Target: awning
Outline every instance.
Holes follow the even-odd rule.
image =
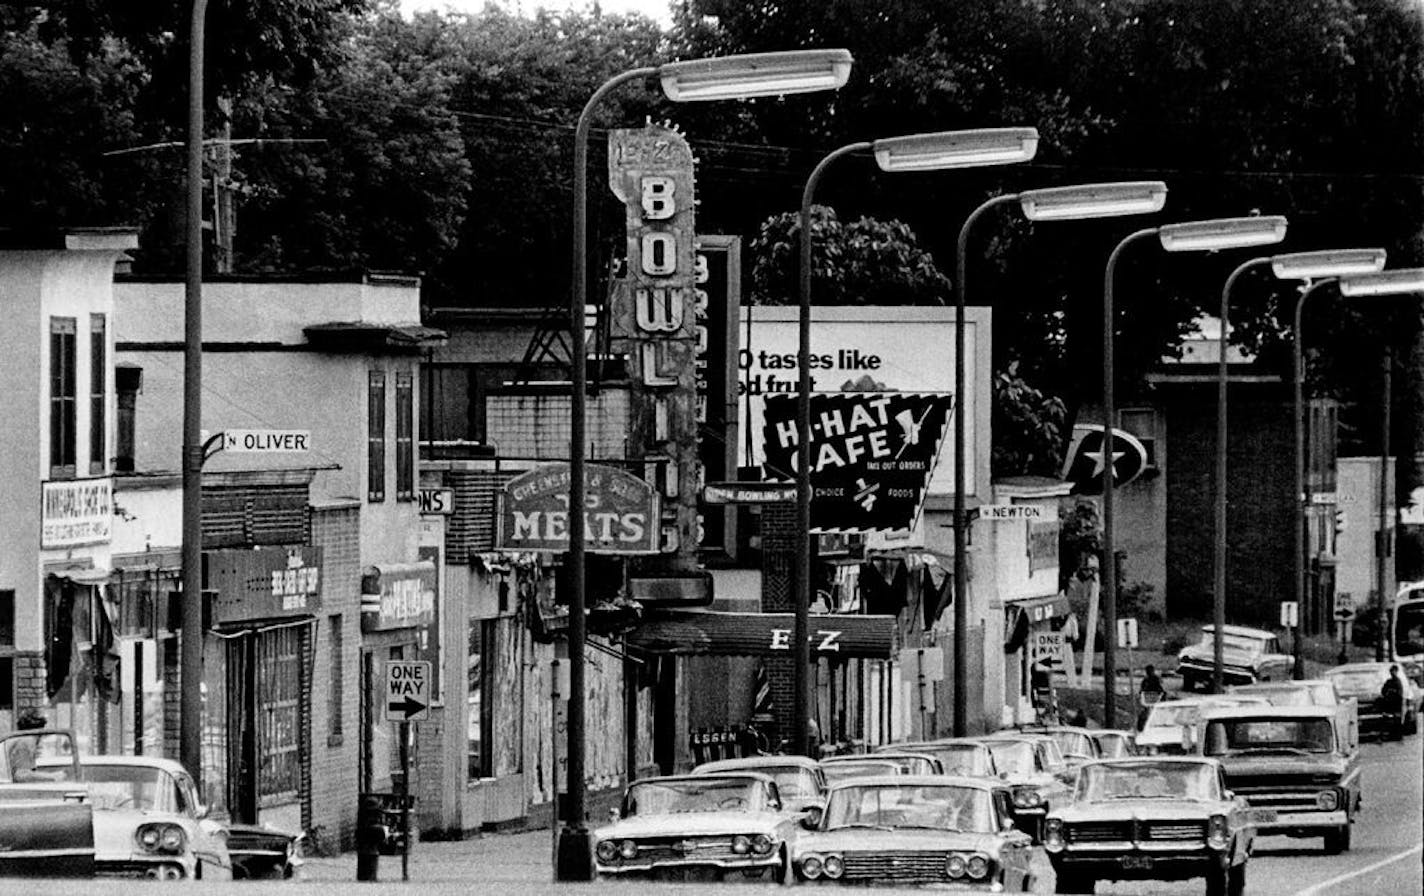
[[[1005,610],[1011,612],[1019,611],[1024,613],[1030,623],[1041,623],[1052,619],[1064,617],[1071,613],[1071,606],[1066,595],[1058,594],[1010,600],[1004,602]]]
[[[415,323],[379,323],[356,321],[352,322],[333,322],[313,325],[304,328],[308,343],[317,349],[349,352],[360,350],[396,354],[420,351],[444,343],[448,337],[447,332]]]
[[[46,570],[46,574],[61,580],[66,580],[77,585],[87,586],[108,584],[112,572],[106,568],[84,567],[58,570]]]
[[[628,646],[658,654],[724,656],[763,656],[790,655],[795,616],[790,613],[736,613],[709,611],[674,611],[651,614],[625,637]],[[898,648],[896,618],[890,615],[812,614],[809,619],[809,636],[812,655],[818,657],[890,659],[896,656]]]

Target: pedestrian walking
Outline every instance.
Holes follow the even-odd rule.
[[[1138,695],[1139,708],[1137,720],[1137,730],[1142,730],[1150,707],[1165,698],[1166,692],[1161,680],[1152,664],[1146,664]]]

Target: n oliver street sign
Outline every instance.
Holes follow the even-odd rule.
[[[908,532],[915,527],[954,405],[952,394],[877,392],[842,392],[811,395],[811,444],[812,533]],[[795,481],[798,435],[796,419],[797,395],[767,395],[764,416],[764,466],[768,479]]]
[[[586,552],[627,555],[659,553],[659,499],[652,485],[635,476],[612,467],[588,464],[585,473],[585,548]],[[499,492],[496,546],[501,550],[562,552],[568,550],[569,468],[567,464],[542,465],[507,482]]]
[[[305,452],[310,450],[311,440],[310,431],[282,430],[225,430],[222,434],[221,450],[231,453],[260,453]]]

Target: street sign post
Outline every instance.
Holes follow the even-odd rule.
[[[1303,660],[1300,649],[1299,616],[1299,603],[1295,601],[1283,601],[1280,605],[1280,623],[1283,628],[1291,629],[1292,635],[1292,643],[1294,656],[1292,674],[1293,678],[1298,680],[1304,677],[1303,666]]]
[[[905,648],[900,651],[900,662],[903,678],[915,684],[918,692],[921,727],[928,737],[925,716],[934,711],[932,703],[934,690],[932,682],[944,680],[943,651],[935,646]]]
[[[1138,623],[1136,619],[1131,617],[1117,619],[1118,644],[1128,649],[1133,649],[1139,647],[1138,632]]]
[[[1038,506],[1013,504],[989,504],[978,507],[979,519],[993,521],[1034,520],[1042,519],[1045,515],[1044,508]]]
[[[1340,645],[1338,657],[1338,663],[1343,665],[1348,662],[1348,644],[1355,613],[1353,593],[1341,591],[1335,593],[1334,604],[1334,617],[1337,622],[1340,639]]]
[[[1298,624],[1298,612],[1299,604],[1295,601],[1283,601],[1280,605],[1280,625],[1284,628],[1289,628],[1294,629]]]
[[[402,842],[402,880],[409,881],[410,820],[409,789],[410,763],[410,723],[428,717],[430,700],[431,664],[427,661],[393,661],[386,662],[384,713],[385,720],[399,723],[399,747],[402,772],[399,791],[401,808]]]

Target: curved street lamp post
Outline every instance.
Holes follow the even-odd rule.
[[[1159,212],[1165,203],[1167,188],[1161,181],[1143,181],[1078,185],[1032,190],[992,197],[973,210],[960,228],[956,249],[956,403],[954,423],[956,485],[953,523],[955,540],[954,583],[955,626],[953,674],[954,686],[954,735],[962,737],[968,735],[967,679],[968,629],[967,582],[968,563],[967,558],[968,522],[964,506],[965,496],[965,417],[961,398],[964,393],[964,340],[967,284],[968,237],[974,223],[991,209],[1018,201],[1025,218],[1032,221],[1077,220]]]
[[[580,509],[585,506],[586,412],[587,386],[585,320],[587,294],[587,146],[594,108],[614,88],[635,80],[657,77],[665,96],[678,102],[742,99],[840,89],[848,79],[853,57],[844,49],[753,54],[676,62],[629,70],[606,81],[587,101],[578,120],[574,136],[572,282],[569,311],[571,378],[568,551],[570,597],[568,647],[569,658],[567,804],[556,857],[556,879],[571,881],[591,880],[594,871],[589,833],[585,824],[585,595],[585,523]]]
[[[920,134],[847,144],[824,156],[809,175],[803,190],[799,221],[800,233],[798,344],[797,463],[797,551],[795,572],[794,655],[794,686],[793,751],[810,757],[814,751],[810,739],[810,685],[809,608],[811,601],[811,456],[810,383],[811,251],[811,206],[817,182],[832,162],[848,154],[870,149],[880,170],[887,172],[911,172],[1010,164],[1030,160],[1035,155],[1039,136],[1035,128],[992,128]],[[954,418],[962,417],[962,326],[958,327]],[[960,706],[962,681],[955,679],[955,706]],[[957,473],[956,504],[962,500],[962,477]]]

